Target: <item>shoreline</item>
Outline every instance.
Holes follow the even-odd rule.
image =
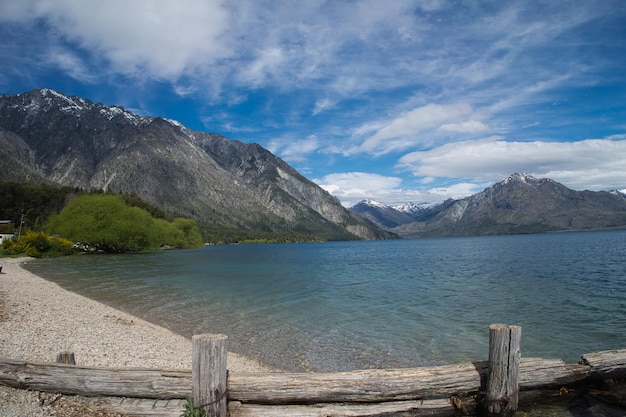
[[[68,351],[74,352],[77,365],[104,367],[133,367],[191,369],[191,339],[175,333],[167,329],[65,289],[56,284],[26,270],[20,265],[33,258],[21,257],[17,258],[2,258],[3,268],[0,274],[0,356],[9,358],[43,362],[55,362],[57,354]],[[228,369],[237,372],[252,372],[273,370],[257,361],[229,351],[228,360]]]

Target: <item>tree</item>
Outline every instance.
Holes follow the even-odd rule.
[[[109,252],[124,252],[155,249],[165,245],[179,247],[197,246],[200,244],[193,235],[193,230],[198,231],[197,226],[192,219],[193,225],[184,224],[187,228],[178,227],[174,224],[161,219],[154,219],[145,209],[128,206],[120,195],[85,195],[77,198],[68,204],[59,215],[50,216],[47,226],[48,232],[62,236],[80,244],[87,249]]]

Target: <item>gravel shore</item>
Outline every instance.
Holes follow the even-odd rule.
[[[74,352],[77,364],[88,366],[113,367],[145,367],[191,369],[191,339],[176,334],[168,330],[64,289],[57,285],[25,270],[19,266],[30,258],[2,258],[3,268],[0,274],[0,356],[13,359],[20,359],[44,362],[55,362],[58,353],[66,351]],[[8,388],[0,385],[0,416],[54,416],[77,415],[46,407],[41,394]],[[269,370],[258,362],[229,352],[228,367],[232,372]]]

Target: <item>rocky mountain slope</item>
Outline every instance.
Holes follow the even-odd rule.
[[[77,97],[69,97],[48,88],[18,95],[0,96],[0,180],[24,182],[45,182],[86,189],[134,193],[174,215],[195,218],[203,228],[245,229],[272,232],[295,232],[313,235],[328,239],[374,239],[394,237],[391,233],[383,231],[351,213],[340,204],[339,200],[305,178],[286,163],[259,145],[241,143],[219,135],[190,130],[178,122],[157,117],[142,117],[115,106],[108,106]]]
[[[579,230],[626,229],[626,197],[620,192],[608,192],[574,191],[550,179],[537,179],[525,174],[514,174],[473,196],[458,200],[448,200],[416,212],[410,220],[394,226],[395,222],[407,217],[399,217],[400,212],[389,207],[381,211],[380,204],[371,206],[367,210],[363,207],[351,208],[355,213],[368,212],[367,219],[406,238],[423,237],[468,236]]]

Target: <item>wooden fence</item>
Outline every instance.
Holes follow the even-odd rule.
[[[626,379],[626,349],[584,354],[578,364],[565,364],[562,360],[552,359],[520,358],[521,327],[506,325],[492,325],[489,329],[489,361],[419,368],[382,370],[378,369],[331,373],[291,373],[273,372],[251,373],[229,373],[226,366],[227,337],[222,335],[197,335],[192,338],[192,370],[125,368],[99,368],[57,363],[51,364],[0,358],[0,384],[30,390],[99,397],[98,409],[128,415],[155,416],[180,416],[185,407],[185,399],[192,397],[196,407],[205,408],[213,417],[284,416],[369,416],[384,415],[439,416],[472,414],[480,409],[487,415],[506,415],[516,409],[521,398],[531,392],[566,393],[567,388],[606,378]]]

